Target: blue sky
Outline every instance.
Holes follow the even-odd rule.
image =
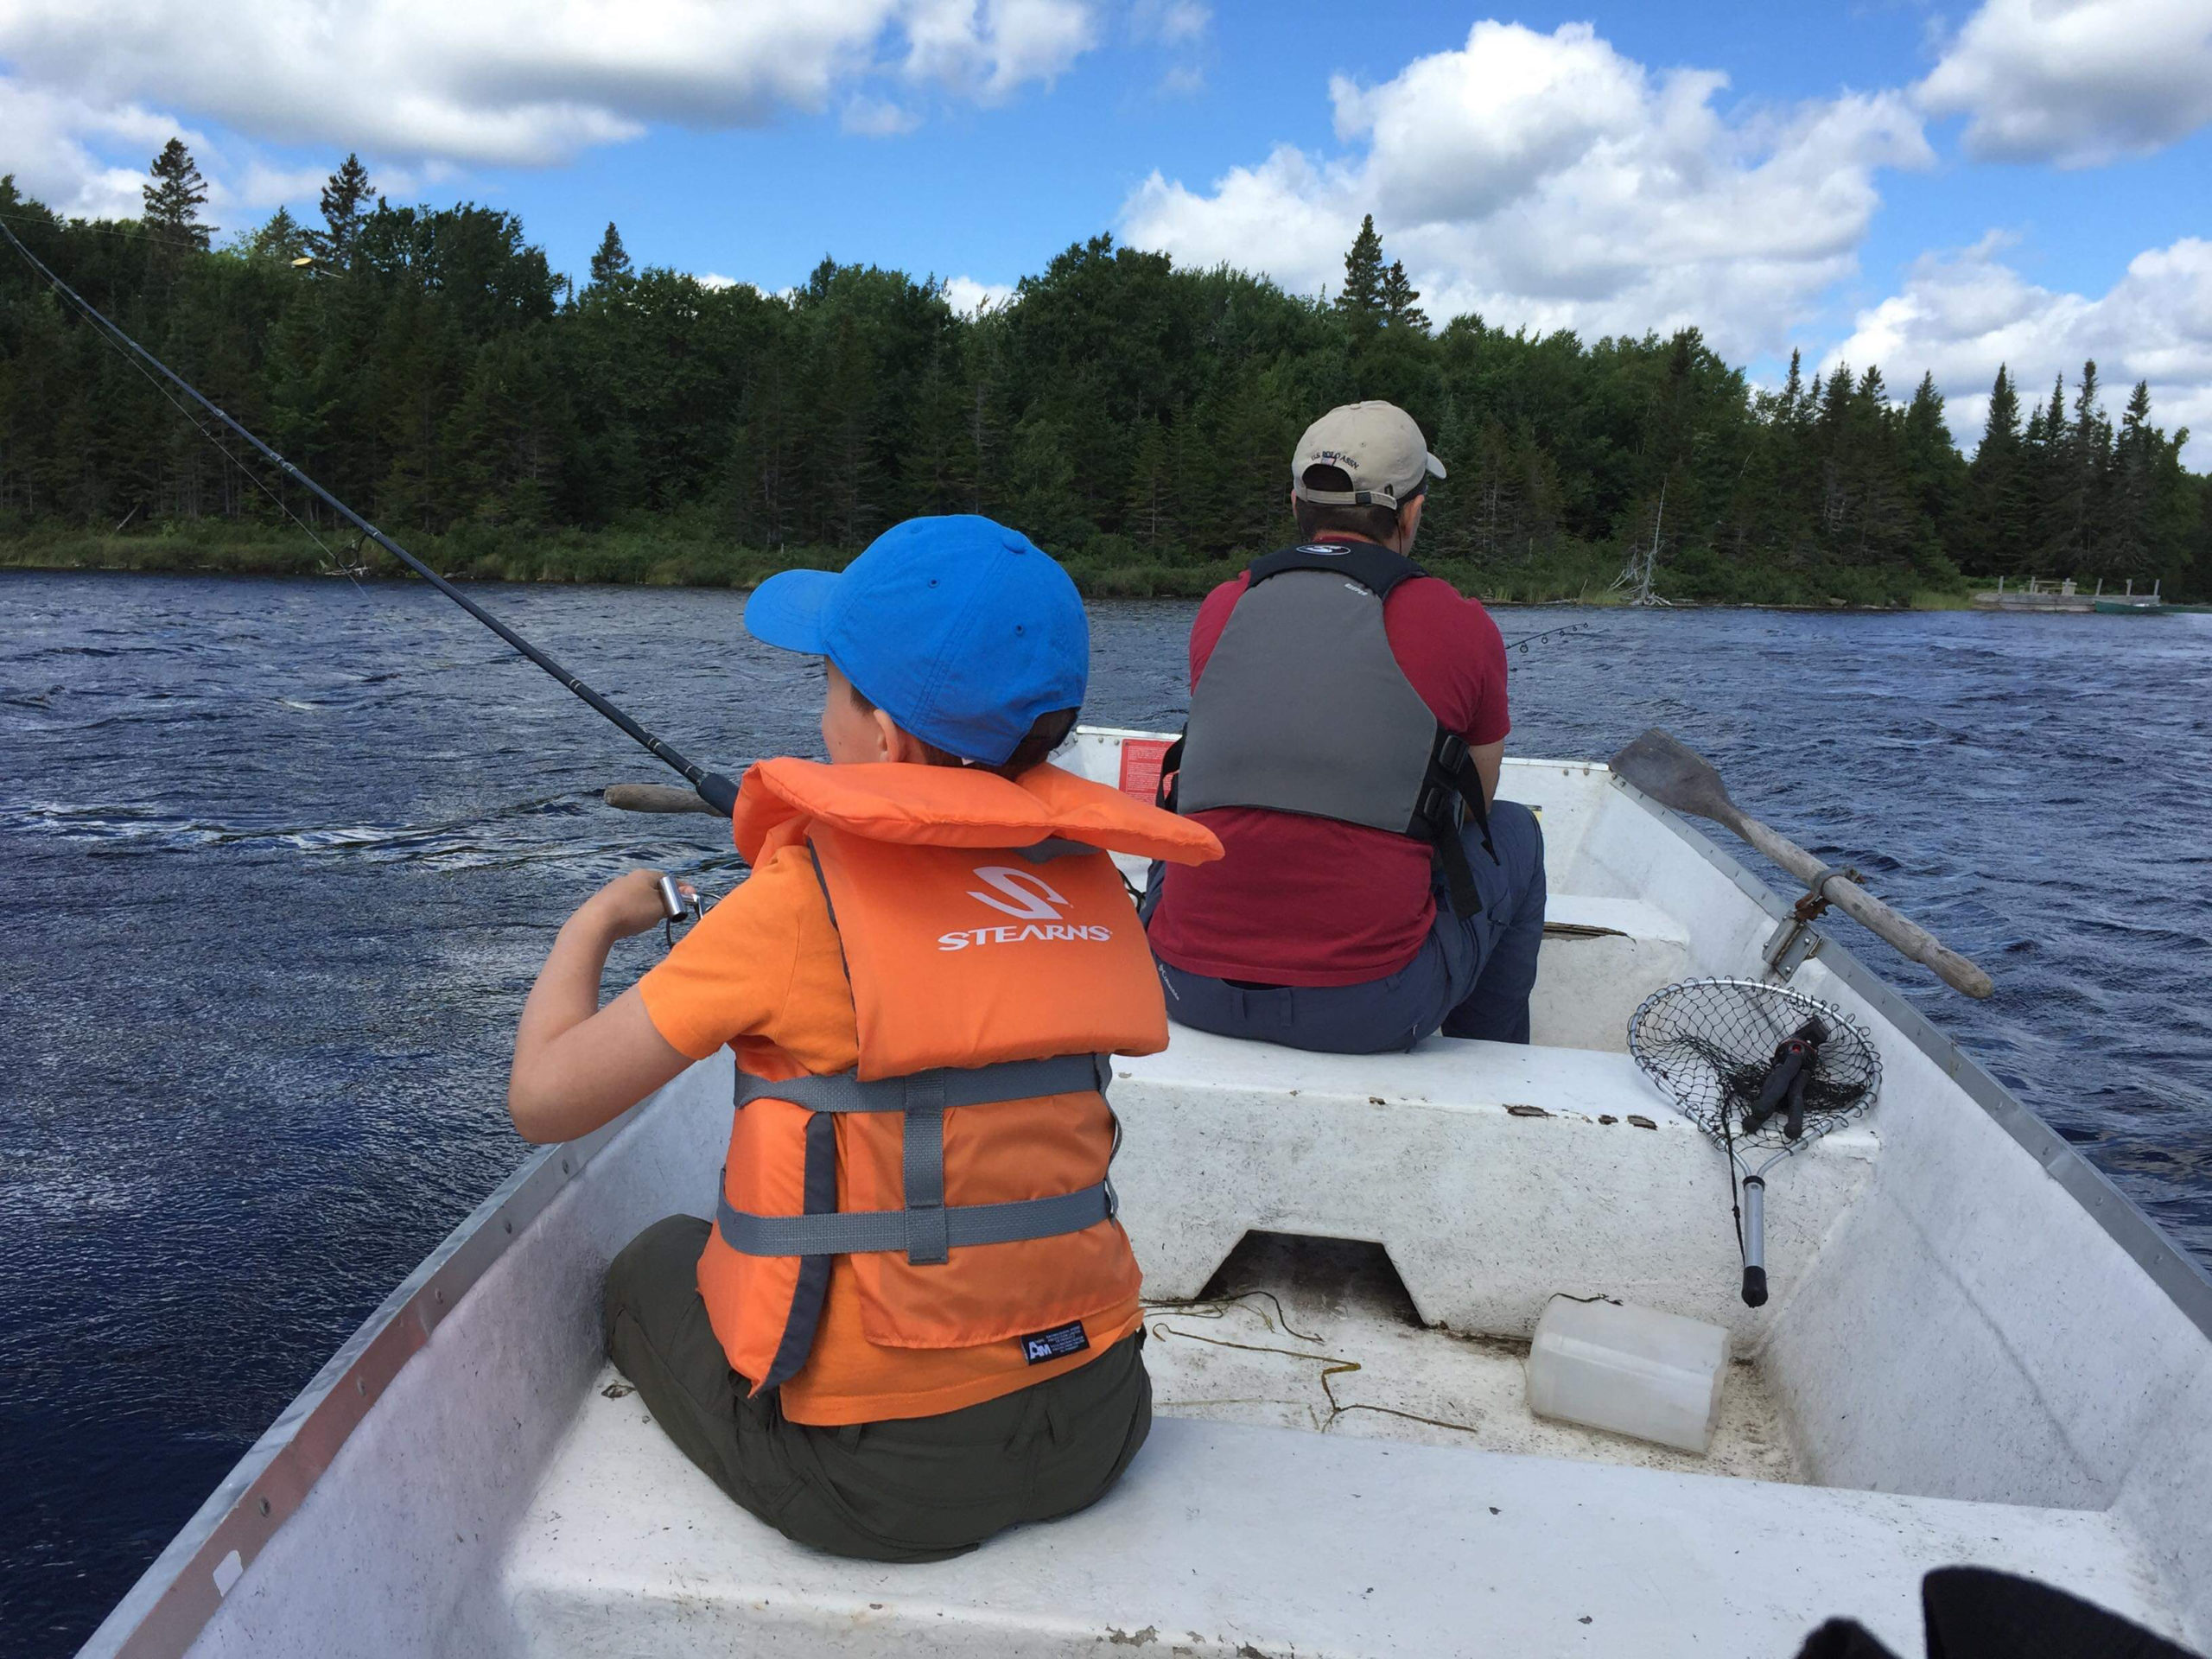
[[[1332,279],[1358,214],[1370,210],[1440,316],[1470,309],[1505,323],[1600,334],[1699,324],[1726,354],[1771,377],[1795,346],[1816,361],[1880,361],[1893,386],[1934,369],[1968,438],[1998,360],[2037,383],[2095,354],[2108,384],[2149,377],[2165,423],[2212,427],[2212,0],[1990,0],[1945,12],[1914,3],[1535,6],[1508,12],[1445,5],[1208,7],[1198,0],[791,0],[776,10],[692,0],[357,0],[343,16],[289,0],[163,7],[96,0],[0,0],[0,171],[73,211],[129,211],[145,157],[172,129],[195,144],[226,226],[255,222],[281,201],[309,213],[321,175],[352,148],[393,194],[512,207],[562,268],[579,271],[607,221],[618,221],[635,259],[780,289],[826,253],[963,279],[962,295],[995,291],[1100,230],[1203,264],[1225,258],[1306,290]]]

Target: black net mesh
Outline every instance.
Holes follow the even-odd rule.
[[[1880,1058],[1864,1030],[1837,1008],[1787,988],[1746,981],[1712,979],[1686,982],[1661,989],[1640,1006],[1630,1022],[1630,1050],[1638,1065],[1708,1135],[1745,1147],[1787,1148],[1820,1137],[1870,1105],[1880,1084]],[[1782,1046],[1794,1039],[1806,1044],[1802,1094],[1774,1101],[1769,1088]],[[1789,1135],[1791,1104],[1802,1104],[1802,1133]],[[1757,1122],[1763,1103],[1777,1108]]]

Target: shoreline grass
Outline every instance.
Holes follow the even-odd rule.
[[[465,525],[449,532],[397,537],[409,550],[449,580],[748,588],[784,569],[841,569],[855,550],[832,547],[737,547],[697,526],[677,523],[531,533]],[[412,579],[404,567],[372,545],[334,532],[322,537],[338,562],[296,531],[205,520],[120,534],[43,527],[0,527],[0,569],[270,576],[335,575],[348,563],[367,577]],[[1659,572],[1658,589],[1678,605],[1837,610],[1965,609],[1971,587],[1908,571],[1876,572],[1857,568],[1789,570],[1732,565],[1707,550],[1689,550]],[[1502,605],[1622,605],[1625,596],[1611,585],[1623,561],[1613,549],[1564,542],[1552,553],[1502,569],[1456,559],[1423,560],[1428,570],[1489,603]],[[1152,559],[1115,537],[1107,545],[1065,554],[1061,560],[1087,598],[1198,598],[1243,567],[1243,556],[1198,563]]]

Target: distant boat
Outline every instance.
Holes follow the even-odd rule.
[[[2212,1280],[1990,1073],[1713,840],[1596,764],[1510,760],[1501,793],[1542,809],[1552,901],[1528,1046],[1432,1038],[1403,1055],[1324,1056],[1179,1030],[1165,1053],[1116,1062],[1120,1211],[1144,1268],[1157,1421],[1126,1478],[1092,1510],[924,1567],[840,1560],[799,1548],[740,1510],[677,1451],[602,1357],[598,1298],[609,1256],[659,1216],[713,1213],[734,1079],[723,1052],[596,1135],[537,1153],[393,1293],[234,1469],[90,1641],[87,1656],[371,1656],[1091,1655],[1124,1647],[1201,1656],[1788,1655],[1827,1617],[1853,1616],[1899,1653],[1920,1650],[1919,1580],[1934,1567],[1973,1562],[2036,1577],[2200,1648],[2212,1634]],[[1883,1092],[1867,1116],[1808,1147],[1772,1179],[1767,1305],[1744,1305],[1725,1160],[1624,1052],[1629,1014],[1649,991],[1693,976],[1768,976],[1768,964],[1868,1031],[1884,1059]],[[1725,1327],[1732,1350],[1710,1449],[1701,1456],[1531,1416],[1521,1382],[1532,1330],[1556,1296],[1615,1299]],[[1059,759],[1097,780],[1149,790],[1163,735],[1087,730]]]
[[[2172,604],[2155,597],[2102,597],[2093,599],[2093,608],[2096,614],[2173,614],[2212,613],[2212,605]]]

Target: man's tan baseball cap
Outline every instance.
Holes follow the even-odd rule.
[[[1425,439],[1416,423],[1402,410],[1385,401],[1369,401],[1336,407],[1309,426],[1297,447],[1292,463],[1294,492],[1300,499],[1321,505],[1400,505],[1424,489],[1426,477],[1446,478],[1446,467],[1427,449]],[[1351,489],[1340,491],[1310,488],[1304,480],[1308,468],[1324,465],[1337,467],[1350,476]]]

